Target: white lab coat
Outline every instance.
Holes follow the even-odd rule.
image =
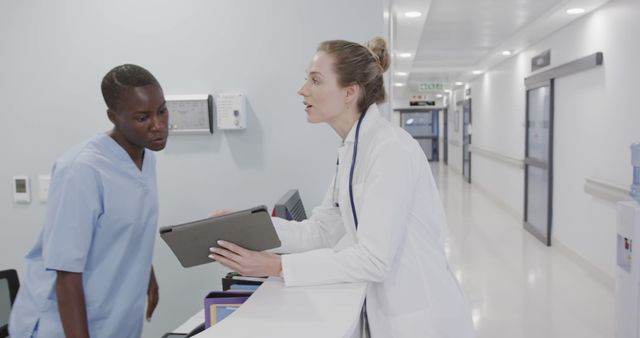
[[[282,274],[286,286],[303,286],[347,282],[367,282],[366,307],[372,338],[468,338],[474,336],[470,314],[462,292],[449,268],[444,251],[446,224],[443,208],[425,154],[419,145],[408,133],[381,117],[376,104],[368,109],[361,125],[353,183],[353,190],[359,226],[356,232],[349,199],[348,182],[355,136],[355,125],[338,151],[339,163],[335,184],[331,184],[322,204],[314,209],[309,219],[299,223],[274,218],[276,230],[283,244],[279,251],[292,253],[282,256]],[[334,199],[338,199],[339,207],[334,207]]]

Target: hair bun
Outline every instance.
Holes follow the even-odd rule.
[[[376,58],[383,70],[383,73],[387,71],[390,65],[390,55],[388,51],[386,42],[383,38],[379,37],[375,37],[367,42],[365,46],[371,51]]]

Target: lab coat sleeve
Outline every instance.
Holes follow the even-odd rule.
[[[363,171],[366,176],[361,187],[354,186],[354,190],[361,189],[360,205],[356,205],[359,221],[357,232],[358,243],[338,251],[328,248],[282,256],[283,275],[286,286],[316,285],[345,282],[379,282],[385,280],[389,273],[400,244],[405,235],[414,195],[415,177],[409,150],[405,145],[390,140],[380,145],[368,155],[372,157],[367,168]]]
[[[98,217],[101,213],[99,185],[96,172],[88,165],[81,163],[74,163],[57,171],[54,167],[50,190],[46,221],[43,233],[43,259],[45,269],[74,272],[84,272],[87,257],[90,250]]]
[[[274,226],[282,244],[280,248],[273,250],[279,253],[290,253],[306,251],[321,248],[332,247],[344,236],[345,232],[339,208],[333,206],[332,200],[333,182],[324,197],[322,204],[313,209],[311,216],[306,220],[300,222],[294,221],[289,221],[276,217],[272,217]]]

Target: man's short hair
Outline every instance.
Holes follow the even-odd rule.
[[[101,90],[106,104],[109,109],[115,112],[118,110],[120,101],[124,93],[130,88],[139,87],[150,85],[155,85],[160,86],[156,78],[148,71],[142,67],[131,64],[125,64],[116,67],[109,71],[104,77],[101,84]]]

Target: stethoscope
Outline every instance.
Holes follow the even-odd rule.
[[[359,134],[360,127],[364,117],[366,113],[362,113],[357,122],[352,160],[349,177],[349,191],[350,203],[355,226],[357,231],[358,225],[358,220],[354,202],[352,186],[353,180],[354,170],[356,162]],[[338,170],[339,162],[339,157],[336,162],[336,174],[334,178],[333,190],[334,202],[334,207],[339,207],[338,200],[335,195]],[[363,319],[367,324],[363,325],[362,330],[368,330],[368,319],[366,315],[366,298],[363,306],[362,313]]]
[[[354,146],[349,176],[349,191],[350,203],[355,226],[357,230],[358,225],[358,221],[353,194],[353,188],[352,190],[354,170],[356,162],[359,134],[360,127],[364,117],[366,113],[362,113],[358,120],[356,127]],[[339,162],[339,157],[336,162],[336,174],[334,177],[333,191],[334,205],[335,207],[339,207],[338,199],[336,197],[336,187]]]

